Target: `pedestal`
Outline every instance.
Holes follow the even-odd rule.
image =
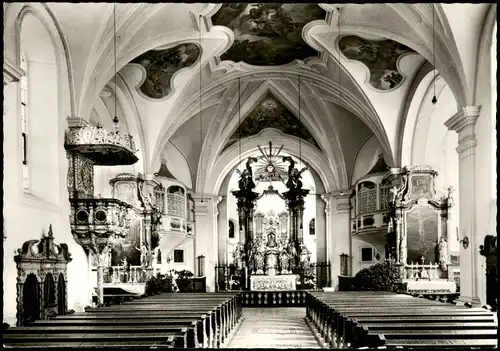
[[[250,276],[250,291],[291,291],[296,290],[296,275],[280,275],[278,276]]]

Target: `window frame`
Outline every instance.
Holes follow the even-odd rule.
[[[173,252],[173,260],[172,258],[173,263],[178,264],[184,264],[185,262],[185,257],[184,252],[186,250],[182,249],[174,249]],[[182,252],[182,261],[176,261],[176,251],[178,252]]]
[[[20,68],[25,72],[19,79],[20,101],[21,137],[21,147],[22,153],[21,157],[22,169],[22,175],[23,191],[29,191],[29,161],[28,163],[29,155],[28,145],[29,131],[29,126],[28,115],[29,111],[28,88],[28,63],[24,53],[21,49],[20,54]]]

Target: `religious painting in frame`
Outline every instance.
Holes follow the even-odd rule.
[[[407,264],[416,263],[422,264],[421,257],[425,258],[425,264],[436,263],[438,259],[437,250],[438,240],[441,235],[441,231],[440,214],[429,205],[417,205],[405,212],[406,232]]]
[[[410,200],[417,200],[421,198],[425,198],[429,199],[433,197],[434,193],[434,180],[432,174],[415,174],[410,176],[409,183],[410,183],[409,196]]]

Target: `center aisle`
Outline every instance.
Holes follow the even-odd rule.
[[[319,345],[305,321],[306,312],[305,308],[288,308],[243,308],[243,313],[242,320],[235,332],[221,348],[320,348]]]

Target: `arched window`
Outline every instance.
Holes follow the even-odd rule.
[[[314,218],[310,220],[309,225],[309,234],[311,235],[315,235],[315,220]]]
[[[229,238],[233,239],[234,238],[235,238],[234,228],[234,224],[230,219],[228,224],[229,230]]]
[[[28,69],[26,60],[24,52],[21,49],[20,58],[20,68],[24,71],[24,75],[20,79],[20,103],[21,125],[21,138],[22,146],[21,144],[22,154],[22,164],[23,186],[24,189],[29,189],[29,180],[28,157],[28,150],[27,146],[28,132],[28,110],[27,112],[28,104],[28,81],[27,77],[28,73]]]

